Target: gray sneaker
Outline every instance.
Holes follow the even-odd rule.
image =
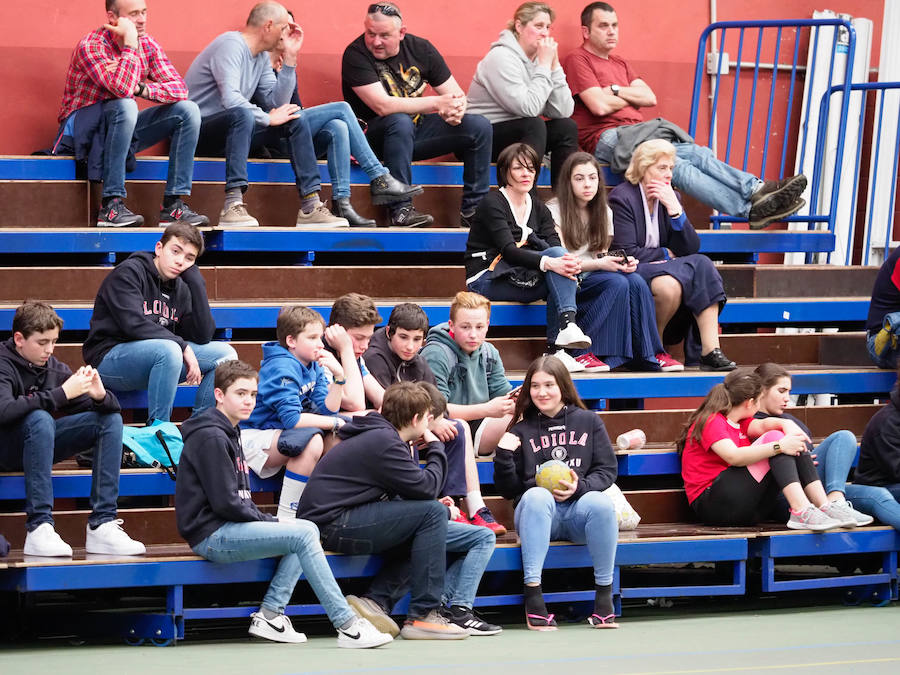
[[[248,213],[245,203],[239,202],[235,202],[220,212],[218,226],[221,227],[259,227],[258,221]]]
[[[788,529],[802,530],[823,531],[842,527],[842,523],[830,517],[820,509],[811,504],[800,514],[791,513],[790,518],[786,525]]]
[[[349,223],[347,219],[333,215],[323,203],[319,201],[316,207],[309,213],[304,213],[302,209],[298,210],[296,222],[296,227],[325,228],[349,227]]]
[[[452,623],[440,613],[437,608],[430,611],[426,617],[413,619],[408,617],[399,635],[407,640],[450,640],[465,639],[469,637],[469,633],[463,628]]]
[[[843,527],[847,527],[854,528],[871,524],[875,519],[871,516],[860,512],[852,508],[851,502],[842,499],[837,501],[832,501],[825,507],[821,510],[830,517],[841,522]]]
[[[378,603],[364,596],[349,595],[345,598],[348,604],[358,616],[365,619],[375,627],[379,632],[388,634],[392,637],[397,637],[401,632],[399,627]]]

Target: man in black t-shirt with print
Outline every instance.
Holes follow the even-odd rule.
[[[429,41],[408,33],[397,4],[387,2],[369,5],[364,25],[366,30],[344,50],[342,65],[343,96],[358,116],[368,123],[367,139],[395,178],[408,182],[411,178],[411,161],[453,153],[464,162],[463,191],[460,218],[461,224],[467,227],[481,198],[488,192],[492,134],[490,122],[482,116],[466,114],[466,96],[454,78],[441,55]],[[392,204],[391,219],[393,225],[412,227],[427,226],[433,222],[433,217],[416,211],[411,201]],[[424,95],[428,85],[435,91],[434,95]]]

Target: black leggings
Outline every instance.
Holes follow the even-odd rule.
[[[577,133],[577,124],[570,118],[544,120],[540,118],[519,118],[492,124],[493,134],[492,161],[496,161],[500,152],[513,143],[523,142],[535,149],[541,162],[545,153],[549,152],[551,160],[551,181],[554,191],[560,168],[567,157],[578,150]]]
[[[758,482],[745,467],[732,466],[720,473],[713,482],[691,505],[702,522],[709,525],[736,526],[752,525],[772,518],[779,506],[777,498],[781,490],[791,483],[798,482],[804,487],[819,479],[812,459],[808,451],[796,456],[780,454],[769,459],[770,471]]]

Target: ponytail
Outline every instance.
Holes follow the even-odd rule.
[[[727,414],[730,410],[744,402],[758,397],[762,391],[762,382],[758,374],[748,369],[739,369],[729,373],[721,383],[715,385],[698,408],[692,413],[684,426],[675,446],[680,456],[689,440],[699,443],[704,429],[710,417],[718,413]]]

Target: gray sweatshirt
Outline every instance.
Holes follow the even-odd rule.
[[[290,102],[292,95],[296,88],[296,73],[294,67],[283,66],[276,79],[268,52],[261,52],[254,57],[239,31],[231,31],[219,35],[195,58],[184,78],[189,89],[189,96],[199,107],[202,117],[207,117],[231,108],[243,107],[252,109],[257,125],[269,126],[268,110]],[[251,103],[253,97],[264,107]]]
[[[544,116],[553,119],[570,117],[574,110],[574,100],[561,67],[553,71],[528,59],[511,30],[503,30],[486,55],[478,65],[468,92],[468,113],[484,115],[492,124],[519,118]]]

